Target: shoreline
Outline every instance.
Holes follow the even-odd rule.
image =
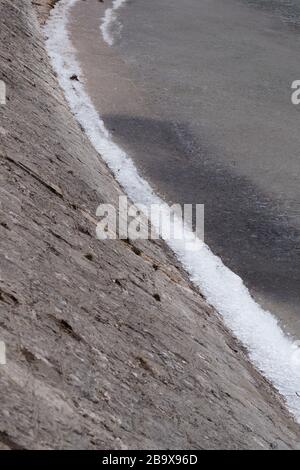
[[[289,409],[300,422],[300,398],[297,393],[300,387],[300,372],[292,360],[297,355],[297,346],[282,330],[276,317],[256,303],[243,283],[242,279],[224,265],[221,259],[214,255],[207,246],[197,239],[193,252],[187,249],[184,242],[174,240],[166,241],[194,284],[221,316],[232,333],[246,348],[252,363],[275,387],[287,402]],[[83,79],[80,65],[75,57],[76,53],[68,33],[69,9],[77,4],[77,0],[62,0],[46,25],[48,39],[47,46],[49,54],[74,115],[84,129],[92,144],[108,165],[117,181],[134,203],[151,204],[159,204],[163,201],[155,194],[149,183],[142,178],[130,156],[114,143],[101,118],[101,110],[95,108],[82,83],[88,81],[88,76],[74,86],[68,80],[68,75],[75,74]],[[65,46],[61,48],[61,37]],[[55,35],[60,38],[59,42],[55,40]],[[181,224],[178,219],[174,224]],[[63,61],[64,67],[59,66]]]
[[[3,260],[0,304],[1,314],[0,337],[7,345],[7,366],[1,367],[0,380],[3,397],[0,448],[53,449],[189,449],[298,448],[300,431],[274,387],[255,370],[244,350],[227,329],[217,314],[193,286],[166,245],[160,241],[129,243],[117,241],[112,246],[95,240],[95,211],[100,202],[116,202],[121,190],[71,114],[48,60],[29,0],[1,1],[0,49],[3,57],[14,58],[15,68],[5,59],[3,66],[9,94],[9,106],[0,109],[8,134],[1,141],[2,192],[0,254]],[[7,24],[14,34],[6,36]]]

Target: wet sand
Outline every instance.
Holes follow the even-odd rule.
[[[109,4],[91,0],[79,3],[72,9],[70,29],[72,42],[78,51],[78,59],[84,72],[87,89],[96,107],[119,144],[131,155],[140,171],[167,202],[205,203],[205,240],[232,270],[239,274],[259,302],[278,316],[288,332],[300,338],[299,229],[300,172],[299,163],[300,135],[299,131],[300,107],[292,106],[290,98],[292,81],[300,78],[300,67],[297,62],[300,41],[297,26],[298,8],[287,11],[280,8],[281,2],[272,2],[272,8],[258,2],[209,0],[165,1],[129,1],[118,13],[124,27],[113,48],[105,44],[99,30],[100,20]]]

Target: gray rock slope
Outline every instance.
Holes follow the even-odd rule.
[[[7,364],[0,367],[0,448],[54,449],[199,448],[296,448],[299,441],[299,430],[270,384],[251,366],[244,351],[226,329],[218,315],[194,288],[166,246],[160,242],[100,242],[95,238],[96,208],[101,202],[116,202],[121,190],[72,117],[49,63],[36,17],[29,0],[0,0],[0,78],[7,83],[7,105],[0,107],[0,178],[0,340],[5,341],[7,349]]]

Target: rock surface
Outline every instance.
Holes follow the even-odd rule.
[[[40,24],[44,24],[48,17],[49,13],[49,12],[55,5],[55,3],[59,0],[32,0],[31,4],[35,7]]]
[[[96,208],[102,202],[116,202],[121,190],[72,117],[49,63],[36,17],[29,0],[0,0],[0,78],[7,83],[7,105],[0,107],[1,130],[0,137],[1,192],[0,201],[0,339],[6,342],[8,363],[0,368],[1,405],[0,448],[25,449],[110,449],[153,448],[158,449],[233,448],[297,448],[300,436],[299,428],[287,412],[282,401],[271,386],[252,366],[242,348],[226,329],[218,315],[193,287],[167,247],[161,242],[97,241],[95,236]]]

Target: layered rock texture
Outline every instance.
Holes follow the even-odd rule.
[[[272,387],[251,365],[244,351],[224,326],[219,316],[192,285],[172,254],[162,242],[98,241],[95,235],[97,205],[103,202],[116,203],[122,192],[72,116],[49,63],[35,12],[30,0],[0,0],[0,78],[7,83],[7,105],[0,107],[0,339],[6,343],[7,365],[0,365],[0,388],[1,392],[0,447],[14,449],[112,449],[153,448],[157,449],[236,448],[295,448],[299,444],[300,432]],[[39,0],[40,8],[50,2]]]

